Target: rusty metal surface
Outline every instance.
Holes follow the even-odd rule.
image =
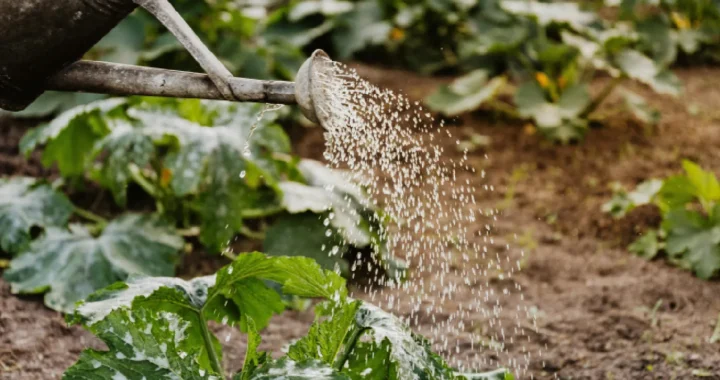
[[[65,67],[81,58],[85,53],[132,11],[137,7],[132,0],[0,0],[0,108],[13,111],[22,110],[43,93],[47,80]]]

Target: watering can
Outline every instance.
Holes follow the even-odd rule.
[[[330,108],[322,106],[328,98],[327,91],[322,91],[320,75],[328,75],[329,56],[318,49],[301,67],[294,82],[278,81],[265,81],[234,77],[202,42],[168,0],[0,0],[0,108],[10,111],[21,111],[47,90],[75,92],[85,92],[125,96],[134,95],[211,99],[245,102],[257,102],[281,104],[298,104],[303,114],[309,119],[323,125],[328,116],[324,111]],[[206,74],[194,73],[128,65],[79,60],[83,55],[137,7],[142,7],[160,21],[179,41],[200,65]]]

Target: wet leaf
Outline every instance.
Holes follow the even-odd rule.
[[[28,249],[12,261],[10,269],[5,273],[5,278],[11,285],[13,293],[28,294],[45,294],[45,304],[52,309],[65,312],[71,312],[75,303],[83,299],[93,292],[117,281],[124,280],[129,274],[143,274],[153,276],[165,276],[172,275],[183,244],[182,238],[176,234],[173,228],[158,217],[135,214],[126,214],[110,222],[96,238],[84,226],[72,225],[70,231],[57,228],[47,228],[45,235],[33,242]]]
[[[351,380],[348,376],[338,372],[328,365],[316,360],[305,360],[300,362],[296,362],[288,358],[283,358],[266,364],[249,377],[250,380],[269,380],[280,379],[307,380]]]
[[[167,378],[198,379],[217,379],[219,375],[213,371],[211,366],[201,361],[202,338],[193,320],[188,320],[174,313],[146,308],[114,310],[100,321],[87,328],[107,344],[108,350],[102,351],[90,349],[83,351],[77,363],[66,371],[63,378],[72,380],[94,378],[114,379]]]
[[[56,191],[50,186],[31,178],[16,177],[14,178],[0,179],[0,248],[4,251],[10,253],[17,253],[27,247],[31,240],[31,227],[37,227],[44,228],[65,226],[73,211],[73,206],[63,194]]]
[[[524,0],[500,0],[501,7],[510,13],[535,17],[540,24],[544,26],[552,23],[566,23],[576,28],[581,29],[596,20],[596,14],[581,10],[578,4],[571,2],[564,2],[544,3],[532,0],[528,1]]]
[[[307,335],[290,346],[288,353],[288,357],[296,361],[311,359],[319,360],[328,365],[334,365],[344,345],[353,344],[347,340],[358,328],[355,323],[356,314],[362,301],[351,301],[340,305],[328,304],[321,304],[316,309],[316,318]]]

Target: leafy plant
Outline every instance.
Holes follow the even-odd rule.
[[[315,258],[326,268],[349,274],[349,258],[374,266],[393,281],[401,281],[405,274],[405,264],[391,257],[385,246],[385,222],[360,189],[346,180],[343,173],[325,168],[323,164],[291,156],[289,138],[276,122],[277,113],[258,119],[261,106],[192,100],[168,100],[132,98],[103,100],[67,111],[49,123],[30,131],[21,142],[21,149],[25,154],[44,146],[42,161],[47,166],[57,165],[70,187],[79,187],[89,180],[111,193],[119,209],[144,213],[110,220],[74,206],[62,195],[48,186],[21,179],[8,180],[0,190],[7,195],[5,205],[0,204],[0,220],[8,225],[0,234],[4,250],[23,253],[12,261],[6,276],[16,293],[46,293],[46,303],[54,309],[68,311],[73,304],[98,289],[135,273],[157,276],[171,276],[186,239],[196,238],[208,251],[233,256],[226,248],[237,234],[264,241],[265,248],[273,255],[303,255]],[[92,222],[85,225],[67,224],[72,212]],[[46,229],[29,245],[32,226]],[[129,202],[126,194],[131,185],[135,191],[134,202]]]
[[[674,62],[679,58],[691,58],[695,61],[709,60],[717,62],[720,58],[720,3],[716,0],[663,0],[655,1],[633,0],[622,0],[618,5],[621,19],[631,23],[637,31],[640,41],[641,49],[652,57],[655,61],[666,65]]]
[[[615,25],[605,23],[594,13],[580,9],[579,4],[564,2],[548,3],[504,0],[498,2],[492,12],[476,21],[476,28],[487,32],[484,36],[466,44],[463,53],[464,60],[484,67],[476,70],[439,89],[426,99],[426,104],[433,110],[452,116],[484,106],[514,118],[529,119],[548,138],[562,142],[581,139],[588,128],[590,119],[601,104],[624,79],[634,79],[649,86],[658,93],[676,96],[680,90],[679,80],[661,64],[654,61],[636,49],[637,38]],[[627,107],[642,122],[657,123],[657,115],[639,95],[623,91]],[[605,72],[614,78],[593,97],[589,91],[589,83],[600,72]],[[504,67],[491,64],[498,54],[507,63]],[[510,86],[508,76],[518,83],[518,87]],[[502,96],[512,92],[512,100]]]
[[[603,205],[603,210],[611,213],[616,217],[621,217],[632,208],[645,204],[655,204],[662,213],[662,223],[658,231],[651,230],[630,245],[629,250],[649,259],[654,258],[661,250],[667,253],[670,260],[681,267],[693,270],[698,277],[708,279],[717,274],[720,269],[720,202],[720,184],[714,174],[704,170],[692,161],[683,160],[684,175],[672,176],[662,181],[652,180],[641,184],[637,190],[629,193],[617,192],[611,201]]]
[[[297,257],[270,257],[257,252],[243,254],[216,274],[187,281],[173,278],[132,278],[126,283],[117,283],[92,295],[84,302],[79,303],[75,313],[67,317],[70,323],[79,323],[102,339],[109,346],[107,351],[85,350],[78,361],[65,372],[64,379],[78,379],[92,377],[155,377],[173,374],[183,378],[225,378],[226,372],[222,365],[222,351],[217,339],[208,329],[207,321],[212,320],[238,327],[248,335],[248,346],[242,370],[233,379],[266,379],[284,377],[299,379],[357,379],[361,378],[404,379],[467,379],[512,379],[511,375],[504,370],[470,376],[455,373],[439,356],[431,352],[426,341],[413,333],[397,318],[371,305],[348,298],[344,280],[336,274],[322,269],[310,259]],[[283,310],[279,297],[264,281],[281,284],[285,293],[328,300],[318,306],[317,319],[306,336],[290,346],[287,356],[277,359],[257,350],[261,340],[258,331],[264,328],[272,315]]]

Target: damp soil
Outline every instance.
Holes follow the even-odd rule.
[[[720,315],[720,281],[702,281],[662,260],[646,261],[629,254],[624,247],[643,231],[658,224],[659,216],[651,207],[638,208],[620,222],[600,212],[601,205],[610,198],[612,181],[631,187],[647,179],[663,177],[678,172],[681,158],[689,158],[720,174],[720,68],[692,68],[677,71],[686,84],[685,94],[678,100],[655,95],[640,86],[629,86],[649,98],[652,105],[662,110],[663,120],[656,128],[647,129],[625,114],[608,117],[601,128],[590,129],[584,142],[566,147],[549,144],[524,126],[481,111],[446,121],[454,137],[442,142],[448,155],[462,156],[455,143],[477,133],[489,138],[489,144],[470,153],[469,162],[477,171],[460,173],[460,178],[480,181],[478,172],[484,169],[489,190],[478,193],[479,207],[501,211],[493,226],[489,250],[516,258],[523,251],[522,271],[513,276],[465,279],[452,271],[447,280],[461,283],[452,302],[459,304],[472,302],[472,290],[486,285],[498,292],[520,285],[524,300],[508,297],[504,302],[499,324],[515,326],[514,310],[519,306],[531,309],[538,324],[523,326],[524,336],[506,342],[504,355],[471,339],[491,323],[482,315],[467,314],[463,329],[453,332],[451,348],[440,348],[441,353],[470,365],[479,360],[488,367],[509,357],[529,362],[529,371],[521,378],[556,379],[690,379],[695,378],[720,379],[720,343],[708,343]],[[0,280],[0,379],[55,379],[75,361],[84,347],[103,348],[102,343],[78,327],[67,327],[61,315],[42,306],[42,298],[11,296],[8,284]],[[37,155],[26,161],[17,152],[17,140],[34,123],[0,119],[0,170],[5,174],[53,176],[51,171],[41,169]],[[361,75],[374,83],[400,92],[417,101],[449,79],[425,78],[399,71],[355,65]],[[304,335],[312,319],[312,311],[291,311],[275,317],[263,335],[262,348],[279,354],[286,342]],[[324,141],[320,129],[296,126],[289,129],[298,155],[322,160]],[[224,346],[226,368],[238,369],[246,346],[242,335],[225,326],[211,326]],[[182,277],[211,272],[224,262],[195,252],[187,257],[179,269]],[[413,328],[428,335],[438,323],[448,322],[450,315],[440,312],[431,315],[419,313]],[[397,291],[388,289],[386,294],[398,293],[394,312],[409,318],[412,302]],[[603,108],[609,115],[621,101],[611,97]],[[374,298],[357,285],[354,295],[369,299]],[[240,241],[236,250],[257,248],[251,243]],[[490,220],[480,219],[473,229],[482,230]],[[432,304],[432,294],[422,302]]]

